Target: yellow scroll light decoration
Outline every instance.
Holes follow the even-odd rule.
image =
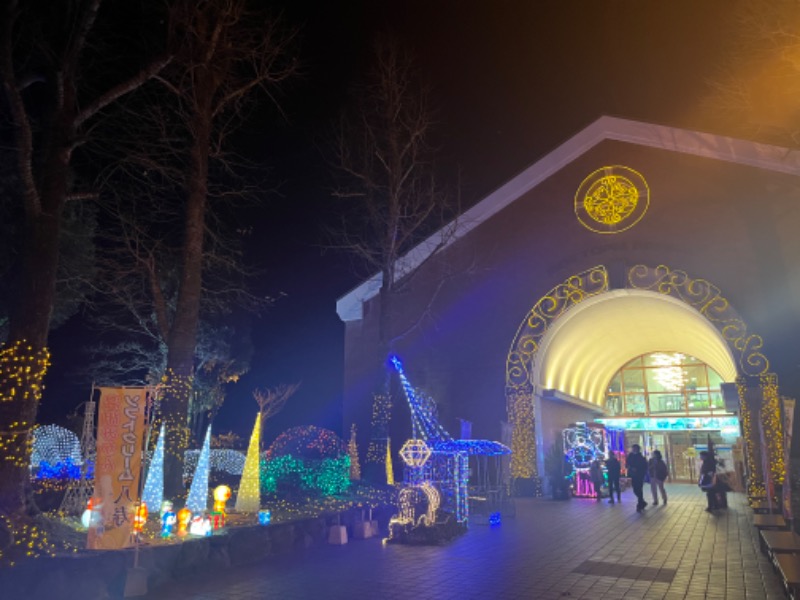
[[[628,167],[616,165],[603,167],[595,171],[583,180],[575,195],[575,211],[578,219],[584,227],[596,233],[609,234],[622,232],[632,227],[643,217],[649,206],[650,191],[646,181],[640,173]]]

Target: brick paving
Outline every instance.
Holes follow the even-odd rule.
[[[249,566],[173,583],[149,593],[148,599],[199,600],[403,599],[511,599],[634,599],[659,600],[696,599],[765,600],[786,598],[779,581],[766,557],[759,551],[757,531],[752,525],[752,514],[742,494],[729,494],[729,509],[714,516],[704,512],[705,497],[694,485],[668,485],[669,505],[649,506],[641,516],[634,511],[635,500],[629,490],[623,494],[623,502],[613,506],[583,498],[562,502],[545,499],[516,499],[516,517],[506,518],[499,527],[473,524],[467,534],[448,545],[439,547],[384,546],[379,539],[353,540],[345,546],[321,545]]]

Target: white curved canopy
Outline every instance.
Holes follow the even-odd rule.
[[[691,355],[706,363],[726,381],[733,382],[737,375],[736,362],[727,344],[713,324],[694,308],[672,297],[649,291],[624,289],[611,291],[588,299],[573,307],[552,324],[543,339],[536,356],[533,374],[533,383],[539,390],[554,389],[570,396],[603,406],[607,386],[616,372],[636,356],[657,351],[679,352]]]

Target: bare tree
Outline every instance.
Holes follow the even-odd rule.
[[[300,386],[300,382],[290,385],[282,384],[274,388],[263,390],[257,389],[253,391],[253,396],[259,407],[259,413],[263,424],[264,422],[278,413],[283,409],[288,399],[296,393]]]
[[[350,211],[346,211],[339,226],[333,233],[334,248],[350,253],[370,274],[380,273],[377,368],[385,368],[386,360],[395,343],[430,315],[428,309],[409,326],[400,327],[396,315],[396,299],[415,285],[415,277],[423,266],[446,246],[454,234],[459,206],[458,197],[439,182],[434,158],[436,153],[431,141],[435,121],[429,99],[431,91],[418,79],[413,56],[395,41],[382,39],[374,44],[373,63],[363,84],[356,89],[356,101],[351,110],[341,118],[334,159],[339,184],[333,193],[337,198],[350,201]],[[380,414],[378,420],[374,419],[368,458],[383,461],[391,403],[389,372],[385,371],[383,388],[375,395],[373,411]],[[401,259],[414,248],[424,253],[412,266]],[[430,291],[430,307],[446,277],[442,278],[439,288]]]
[[[160,87],[145,90],[121,121],[144,132],[125,160],[108,177],[127,181],[116,210],[121,231],[118,247],[127,254],[133,293],[127,306],[130,313],[151,317],[152,333],[166,346],[166,369],[162,379],[161,418],[165,425],[165,496],[178,499],[183,493],[183,455],[189,439],[188,413],[197,369],[198,333],[203,314],[226,314],[231,304],[260,303],[243,285],[243,273],[236,244],[236,235],[226,235],[219,212],[243,194],[236,176],[238,164],[232,150],[233,134],[244,122],[248,110],[261,95],[277,106],[274,95],[280,84],[296,70],[288,49],[294,32],[284,30],[279,19],[249,11],[246,0],[178,0],[170,7],[168,44],[174,51],[174,61],[156,78]]]
[[[279,413],[284,407],[288,399],[294,395],[301,385],[299,382],[291,385],[282,384],[274,388],[270,388],[265,390],[257,389],[253,391],[253,396],[259,407],[260,420],[262,433],[267,420]],[[260,435],[260,440],[263,440],[263,435]]]
[[[3,114],[7,116],[8,138],[14,157],[8,162],[16,179],[15,191],[6,200],[15,204],[21,218],[22,236],[13,271],[15,296],[10,315],[8,340],[0,352],[0,448],[4,459],[0,463],[0,514],[16,516],[36,510],[28,492],[30,433],[34,424],[49,359],[47,341],[54,305],[65,204],[95,197],[97,191],[74,172],[74,158],[93,134],[93,125],[105,109],[149,80],[169,62],[169,58],[137,60],[126,54],[128,40],[117,36],[123,47],[109,52],[116,38],[110,35],[103,40],[109,45],[101,52],[90,43],[97,38],[101,0],[69,1],[54,3],[4,1],[0,29],[0,74],[4,93]],[[119,64],[111,64],[112,57],[119,57]],[[3,529],[10,522],[3,518]]]

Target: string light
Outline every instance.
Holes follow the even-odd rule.
[[[142,496],[143,501],[150,507],[162,507],[164,491],[164,450],[165,426],[162,422],[155,449],[148,468],[145,485]]]
[[[220,449],[210,448],[210,470],[224,472],[233,475],[241,475],[243,471],[246,456],[243,452],[231,449]],[[193,473],[196,469],[201,454],[201,450],[195,449],[185,450],[184,459],[183,478],[188,481]]]
[[[384,464],[385,460],[389,424],[391,417],[392,403],[391,396],[384,394],[374,394],[373,397],[371,423],[371,438],[368,447],[366,458],[367,463],[379,465]]]
[[[30,465],[32,469],[38,468],[41,462],[45,461],[51,465],[66,462],[68,458],[74,465],[82,465],[82,458],[80,444],[77,436],[71,431],[56,425],[44,425],[33,428],[33,436],[32,451]]]
[[[736,383],[740,401],[740,415],[745,446],[745,458],[748,476],[747,481],[747,490],[749,499],[765,496],[766,492],[763,482],[758,476],[759,471],[755,457],[756,447],[754,437],[752,415],[748,401],[746,391],[747,383],[745,377],[738,377]]]
[[[260,411],[257,415],[251,436],[236,499],[236,511],[241,512],[256,513],[260,508],[260,468],[259,461],[261,418]]]
[[[25,340],[19,340],[0,349],[0,375],[4,381],[0,393],[0,405],[5,413],[13,415],[36,414],[27,407],[37,407],[40,400],[43,388],[42,381],[50,365],[50,355],[47,348],[36,349]],[[24,469],[29,467],[32,448],[31,431],[33,423],[24,419],[14,420],[7,418],[3,424],[5,430],[0,430],[0,459],[15,468]],[[17,403],[20,407],[11,407]]]
[[[759,383],[762,390],[761,420],[763,425],[766,445],[764,449],[767,453],[769,467],[772,480],[776,486],[783,485],[785,476],[784,449],[784,438],[777,378],[774,373],[759,376]]]
[[[351,426],[351,433],[348,448],[348,452],[350,459],[350,478],[353,482],[361,479],[361,474],[358,451],[356,432],[356,426],[354,422]]]
[[[280,435],[268,449],[263,466],[262,486],[265,493],[275,493],[281,482],[295,482],[302,491],[318,493],[324,496],[343,493],[350,485],[350,457],[342,440],[332,431],[314,426],[294,427]]]
[[[188,497],[187,498],[186,506],[192,513],[199,513],[207,510],[207,504],[209,492],[210,452],[210,448],[211,426],[209,425],[204,441],[204,444],[192,480]],[[180,512],[178,516],[180,521]]]

